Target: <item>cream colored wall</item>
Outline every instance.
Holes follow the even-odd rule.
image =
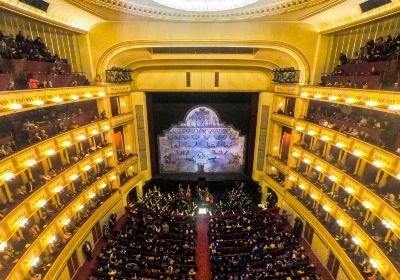
[[[267,47],[279,50],[284,50],[290,56],[294,57],[293,53],[297,53],[297,57],[293,58],[300,64],[313,65],[317,35],[315,27],[311,25],[298,22],[276,22],[256,21],[248,22],[244,21],[236,22],[212,23],[182,23],[159,21],[149,21],[134,21],[106,22],[97,24],[93,26],[89,33],[92,63],[100,67],[99,62],[102,62],[102,56],[108,51],[110,51],[109,61],[116,53],[111,52],[111,48],[119,47],[119,51],[136,47],[145,46],[197,46],[201,45],[214,46],[253,46]],[[274,57],[278,61],[280,57]]]
[[[264,90],[270,86],[270,79],[265,71],[246,69],[194,69],[189,68],[187,69],[150,69],[141,71],[135,74],[134,80],[135,88],[141,91],[200,91],[259,91]],[[190,72],[191,87],[186,87],[186,73]],[[219,86],[215,88],[215,72],[219,72]]]

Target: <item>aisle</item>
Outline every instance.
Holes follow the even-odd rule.
[[[210,258],[208,234],[208,223],[209,217],[196,217],[196,230],[197,234],[196,243],[196,262],[198,270],[196,277],[196,279],[201,280],[207,280],[211,279],[211,269]]]

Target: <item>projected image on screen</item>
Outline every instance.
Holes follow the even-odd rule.
[[[244,157],[245,137],[240,135],[240,132],[231,126],[224,124],[220,119],[216,111],[208,106],[198,106],[189,110],[185,119],[181,123],[174,125],[160,136],[158,136],[159,152],[160,172],[168,173],[175,172],[206,173],[219,173],[242,172],[244,167]]]

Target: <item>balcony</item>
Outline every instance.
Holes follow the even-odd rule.
[[[309,86],[304,86],[299,90],[301,91],[300,96],[303,98],[317,100],[327,102],[331,102],[361,107],[386,112],[393,112],[394,109],[398,110],[398,106],[394,107],[393,105],[400,105],[400,95],[396,92],[392,91],[374,90],[362,89],[340,88]],[[371,102],[375,102],[376,106],[371,107],[366,104],[366,102]]]
[[[333,200],[316,185],[296,170],[291,169],[287,175],[290,175],[289,180],[293,182],[317,202],[321,205],[326,206],[331,216],[337,220],[342,221],[345,231],[361,240],[361,246],[365,251],[369,257],[375,260],[379,260],[380,266],[380,270],[383,274],[387,273],[391,275],[385,279],[399,279],[400,273],[392,262],[378,245],[364,229],[357,223],[356,219],[352,217],[343,209],[343,205],[338,204],[338,202]]]
[[[41,201],[48,201],[57,195],[58,191],[54,191],[62,186],[66,186],[70,184],[73,179],[78,177],[86,172],[84,171],[88,165],[91,168],[95,167],[98,163],[97,159],[109,157],[109,152],[113,150],[111,146],[107,146],[99,150],[98,150],[89,156],[84,158],[77,163],[72,165],[65,169],[51,180],[38,188],[26,197],[7,214],[0,222],[0,239],[2,242],[7,240],[13,236],[19,229],[19,222],[23,219],[30,219],[40,208],[37,204]],[[65,187],[61,187],[62,190]]]
[[[120,126],[125,124],[131,121],[133,121],[133,114],[131,113],[126,113],[122,114],[115,116],[111,119],[111,126],[114,127]]]
[[[275,84],[274,87],[274,92],[277,93],[281,93],[290,95],[297,96],[300,94],[300,88],[298,84]]]
[[[337,146],[348,153],[352,154],[356,151],[360,152],[362,159],[371,164],[378,162],[381,164],[380,168],[395,178],[400,172],[400,156],[390,152],[354,137],[352,137],[334,130],[312,123],[302,120],[296,120],[296,129],[301,132],[320,139],[324,138],[326,142]]]
[[[322,225],[321,221],[309,212],[307,208],[287,190],[283,190],[270,176],[265,176],[264,179],[268,186],[278,193],[283,196],[283,198],[292,208],[308,222],[318,235],[322,239],[324,240],[325,244],[335,255],[340,262],[343,268],[351,279],[362,279],[363,277],[359,270],[358,270],[356,266],[351,260],[344,250],[336,240],[335,236],[331,235],[330,231]]]
[[[272,121],[276,122],[282,125],[284,125],[288,127],[294,127],[295,123],[295,119],[294,118],[283,114],[273,113],[272,116]]]
[[[63,246],[67,246],[71,239],[71,235],[77,235],[76,231],[89,219],[91,214],[104,204],[108,204],[108,200],[113,194],[118,193],[118,198],[122,195],[115,191],[118,189],[111,187],[115,179],[116,169],[118,169],[120,174],[130,167],[129,163],[133,162],[131,157],[114,169],[110,169],[104,173],[95,180],[82,189],[78,195],[70,199],[61,210],[26,249],[18,260],[10,274],[9,273],[7,279],[15,279],[16,275],[26,275],[25,267],[23,264],[28,263],[37,256],[45,252],[50,251],[50,257],[55,260]],[[65,220],[74,220],[75,224],[73,230],[66,230]],[[132,182],[136,181],[140,176],[135,175],[123,184],[123,186],[132,185]],[[45,266],[45,273],[51,264],[50,263]],[[67,231],[68,238],[64,238]],[[3,270],[4,276],[8,275]]]
[[[0,116],[24,111],[70,103],[98,99],[113,95],[127,94],[131,92],[131,88],[130,84],[108,84],[105,86],[86,86],[74,87],[52,88],[29,90],[23,90],[3,92],[0,93]]]

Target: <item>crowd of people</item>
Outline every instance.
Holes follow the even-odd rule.
[[[138,199],[137,204],[140,209],[147,210],[166,215],[178,215],[193,216],[198,206],[196,202],[192,196],[190,187],[188,187],[187,191],[182,193],[182,191],[176,192],[172,192],[164,193],[159,190],[155,185],[154,188],[147,191],[143,196]]]
[[[8,116],[2,117],[0,121],[0,159],[10,155],[30,145],[44,141],[51,137],[68,131],[89,123],[108,118],[105,112],[98,114],[96,108],[91,106],[92,104],[71,104],[67,106],[63,105],[29,111]],[[86,108],[85,113],[82,108]],[[77,121],[79,118],[79,124]]]
[[[213,215],[235,215],[241,213],[245,214],[257,210],[258,206],[244,189],[245,185],[242,182],[240,186],[235,187],[229,191],[226,192],[213,207]]]
[[[396,59],[399,53],[400,45],[400,34],[395,35],[393,38],[389,35],[384,39],[383,37],[379,37],[375,40],[371,39],[367,41],[365,45],[361,47],[359,51],[353,53],[352,57],[348,57],[344,52],[340,53],[339,58],[339,66],[335,68],[333,72],[322,77],[320,85],[325,86],[344,87],[349,88],[378,89],[383,86],[388,87],[380,77],[384,69],[377,70],[373,65],[365,67],[366,63],[371,62],[378,62]],[[361,65],[352,67],[350,72],[345,72],[341,66],[349,64],[357,65]],[[399,79],[390,87],[398,89],[399,87]],[[376,78],[370,77],[372,76],[376,76]]]
[[[316,274],[314,266],[310,264],[304,248],[299,244],[299,240],[291,233],[285,230],[283,222],[279,216],[269,211],[263,211],[250,214],[243,214],[227,217],[211,218],[209,228],[212,271],[213,279],[223,280],[227,279],[242,279],[246,280],[257,279],[323,279]]]
[[[57,65],[65,64],[66,60],[61,59],[57,54],[52,54],[49,49],[40,37],[34,39],[29,36],[31,35],[24,35],[23,31],[19,31],[15,38],[12,34],[6,35],[0,30],[0,55],[2,58],[15,59],[24,59],[34,61],[38,61],[51,62]]]
[[[348,64],[348,63],[355,64],[365,62],[371,62],[378,61],[387,60],[392,58],[394,53],[399,50],[400,46],[400,33],[392,37],[391,35],[387,35],[386,40],[382,37],[378,37],[377,39],[369,39],[364,46],[360,47],[360,52],[355,52],[351,58],[348,58],[343,52],[339,56],[339,61],[341,65]]]
[[[311,102],[309,108],[306,118],[308,121],[316,123],[320,125],[362,140],[372,144],[377,145],[383,148],[400,154],[400,150],[398,138],[399,134],[399,129],[396,123],[398,118],[397,115],[382,113],[364,109],[342,105],[326,103],[315,101],[317,102]],[[374,135],[370,135],[371,131],[375,131]]]
[[[129,210],[127,220],[123,225],[120,231],[114,230],[108,235],[108,241],[106,246],[101,249],[101,253],[97,258],[96,266],[92,270],[92,276],[97,280],[108,279],[165,279],[194,280],[197,272],[195,260],[195,241],[196,235],[194,219],[189,216],[178,216],[164,215],[153,211],[136,208]],[[158,192],[156,190],[150,192],[154,194]]]
[[[321,205],[315,202],[310,195],[302,191],[300,188],[296,187],[289,191],[305,206],[306,206],[331,233],[363,275],[365,279],[374,280],[382,280],[384,279],[380,272],[374,268],[370,262],[368,257],[358,245],[352,241],[352,237],[339,226],[335,219],[332,218],[329,213],[323,210]],[[365,213],[366,211],[361,208],[358,204],[347,206],[345,202],[343,205],[343,200],[347,200],[349,194],[345,195],[340,194],[337,200],[342,207],[346,208],[356,221],[365,228],[368,233],[370,233],[372,238],[381,243],[383,243],[382,238],[385,234],[385,229],[374,220],[370,219],[364,223]]]

